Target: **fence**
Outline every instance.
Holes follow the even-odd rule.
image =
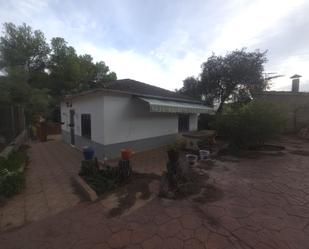
[[[26,129],[25,119],[24,107],[17,105],[14,106],[10,105],[4,105],[0,104],[0,144],[2,144],[2,146],[11,142],[23,131]]]
[[[47,122],[46,124],[47,128],[46,126],[47,130],[47,135],[54,135],[61,134],[61,125],[60,123],[52,122]]]

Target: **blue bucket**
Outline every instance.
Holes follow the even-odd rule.
[[[84,147],[83,150],[84,159],[87,160],[92,160],[94,156],[94,149],[90,147]]]

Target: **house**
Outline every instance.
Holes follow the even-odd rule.
[[[299,92],[299,82],[300,75],[295,74],[291,77],[292,83],[291,91],[265,91],[261,93],[256,94],[255,98],[261,101],[270,103],[275,106],[286,116],[287,120],[285,131],[288,132],[297,132],[301,129],[309,125],[309,92]]]
[[[131,148],[136,151],[141,151],[172,143],[175,139],[178,133],[197,130],[198,116],[201,113],[212,113],[212,109],[206,106],[200,101],[184,95],[130,79],[119,80],[106,84],[104,88],[96,89],[70,96],[65,97],[61,103],[62,137],[65,142],[80,148],[87,146],[91,146],[95,149],[95,153],[98,158],[104,158],[105,156],[109,158],[119,156],[119,151],[123,148]]]

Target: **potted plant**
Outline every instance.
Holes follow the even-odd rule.
[[[179,158],[179,149],[178,144],[174,143],[174,144],[168,146],[167,151],[168,157],[170,162],[177,162]]]

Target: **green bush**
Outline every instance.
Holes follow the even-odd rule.
[[[79,174],[90,186],[92,188],[96,191],[97,194],[102,194],[107,191],[113,190],[114,189],[118,186],[120,185],[120,176],[119,167],[113,167],[107,166],[106,168],[99,170],[98,167],[96,159],[92,159],[94,160],[83,160]]]
[[[285,118],[274,106],[261,102],[251,102],[249,104],[235,108],[231,108],[216,118],[214,125],[219,135],[220,135],[227,139],[231,146],[242,149],[248,149],[256,147],[263,144],[268,140],[274,138],[283,131],[285,123]]]
[[[14,195],[20,192],[24,186],[25,182],[25,178],[23,172],[20,171],[21,166],[28,161],[28,157],[26,151],[24,150],[19,150],[21,151],[13,152],[9,155],[7,159],[1,158],[0,159],[0,196],[9,197]]]
[[[119,169],[116,167],[111,167],[107,166],[104,170],[100,170],[95,173],[96,174],[84,175],[83,177],[90,186],[95,190],[97,194],[102,194],[106,192],[114,189],[120,185],[121,184],[119,176]]]
[[[175,142],[167,146],[167,150],[170,151],[175,151],[184,150],[186,147],[186,140],[183,138],[177,138]]]
[[[14,195],[20,192],[23,188],[25,183],[25,179],[23,173],[19,172],[11,172],[7,170],[1,170],[0,173],[0,195],[2,196],[9,197]]]
[[[97,161],[95,160],[83,160],[81,163],[81,171],[80,169],[79,175],[84,176],[90,176],[96,174],[97,170],[98,170]]]
[[[7,159],[0,157],[0,170],[3,169],[7,169],[10,171],[18,171],[22,164],[27,163],[28,159],[28,156],[26,151],[24,150],[19,150],[21,151],[11,152]]]

